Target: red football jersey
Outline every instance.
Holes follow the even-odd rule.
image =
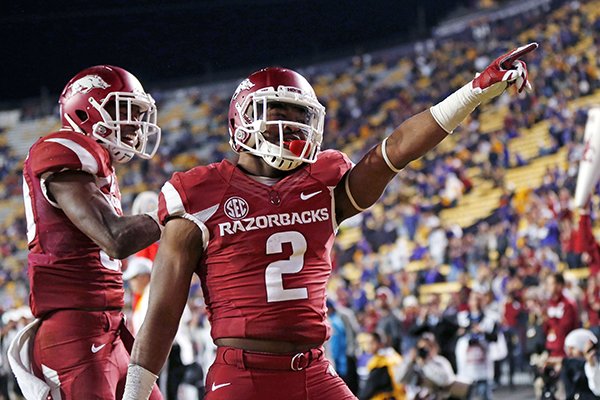
[[[332,269],[330,253],[337,228],[334,209],[333,189],[352,165],[348,158],[339,151],[322,151],[314,164],[308,164],[271,186],[257,182],[227,161],[195,168],[183,173],[177,173],[163,186],[159,199],[159,217],[164,224],[170,217],[183,217],[196,223],[204,235],[204,254],[196,271],[201,278],[203,293],[209,313],[213,339],[228,337],[256,338],[307,343],[323,343],[329,336],[329,327],[326,321],[326,285]]]
[[[81,134],[68,131],[61,131],[41,138],[31,148],[24,164],[23,191],[27,221],[28,257],[28,269],[30,284],[30,305],[34,316],[39,317],[53,310],[66,308],[71,309],[91,308],[96,309],[123,307],[123,287],[120,261],[111,258],[97,245],[77,228],[49,196],[45,181],[52,173],[67,170],[84,171],[94,176],[98,186],[117,213],[121,215],[121,198],[115,173],[108,152],[91,138]]]

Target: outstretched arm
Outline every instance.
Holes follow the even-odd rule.
[[[107,253],[112,258],[123,259],[157,241],[160,237],[160,231],[159,226],[155,219],[148,214],[129,216],[119,216],[111,204],[97,186],[92,175],[81,171],[64,171],[53,175],[49,178],[48,187],[50,194],[73,224]]]
[[[147,399],[158,374],[168,356],[187,299],[192,276],[203,252],[203,245],[202,234],[195,223],[183,218],[175,218],[167,222],[153,266],[151,278],[149,307],[143,323],[134,343],[125,390],[124,399]]]
[[[519,92],[530,87],[526,65],[519,58],[537,48],[537,42],[516,49],[494,60],[481,74],[440,103],[410,118],[397,127],[389,137],[369,151],[346,175],[335,189],[337,223],[364,210],[374,204],[381,195],[391,179],[410,162],[422,156],[437,145],[463,121],[478,105],[500,95],[510,84],[515,84]]]

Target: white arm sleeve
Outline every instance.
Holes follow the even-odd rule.
[[[600,396],[600,364],[598,364],[593,368],[587,361],[584,366],[585,373],[588,381],[588,385],[590,389],[596,396]]]
[[[432,381],[436,385],[440,387],[446,387],[453,383],[455,379],[454,373],[451,365],[447,359],[443,357],[438,355],[432,359],[427,361],[423,367],[423,372],[426,378]]]

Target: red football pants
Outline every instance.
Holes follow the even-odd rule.
[[[60,310],[43,319],[35,338],[33,356],[33,368],[36,375],[47,382],[52,389],[51,398],[55,400],[89,400],[121,400],[123,393],[130,355],[120,336],[124,334],[123,314],[119,311],[100,311]],[[161,400],[162,396],[155,384],[150,400]]]
[[[301,370],[292,370],[290,365],[294,365],[293,356],[286,356],[274,357],[272,364],[262,356],[236,349],[224,347],[219,347],[215,361],[209,370],[206,381],[206,395],[205,400],[269,400],[274,399],[297,400],[352,400],[356,399],[344,382],[335,372],[330,363],[322,354],[311,361],[310,365]]]

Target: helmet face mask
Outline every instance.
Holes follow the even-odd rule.
[[[111,92],[99,105],[94,98],[89,98],[90,104],[102,115],[102,120],[95,123],[92,127],[91,135],[108,148],[116,162],[127,162],[135,155],[145,159],[151,158],[157,150],[160,139],[160,129],[157,124],[157,111],[152,97],[145,93]]]
[[[157,123],[157,111],[154,99],[146,93],[136,77],[119,67],[102,65],[85,69],[75,76],[66,86],[59,100],[64,129],[72,130],[93,137],[109,151],[113,160],[121,163],[129,161],[135,155],[145,159],[151,158],[156,152],[160,142],[161,130]]]
[[[315,163],[320,148],[323,136],[325,109],[318,101],[310,84],[300,75],[293,71],[280,68],[267,68],[253,74],[239,85],[231,101],[229,116],[230,124],[230,143],[235,152],[248,152],[263,159],[269,165],[280,170],[291,170],[304,163]]]

